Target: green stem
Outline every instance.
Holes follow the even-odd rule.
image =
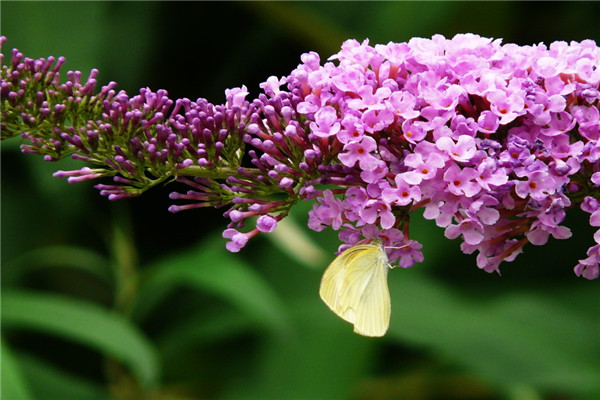
[[[220,167],[209,169],[197,166],[191,166],[180,169],[177,173],[178,176],[184,176],[201,177],[215,179],[225,179],[230,176],[238,175],[237,169],[230,168],[226,167]],[[245,172],[246,171],[254,175],[259,175],[261,171],[255,168],[245,168]]]
[[[139,277],[137,268],[138,260],[133,237],[130,216],[125,206],[120,204],[112,207],[110,233],[108,244],[112,254],[112,260],[115,288],[114,311],[129,319],[131,318],[131,307],[137,295]],[[111,357],[105,357],[104,369],[109,385],[109,390],[115,399],[124,400],[131,400],[144,398],[139,385],[119,361]]]
[[[136,296],[138,279],[137,264],[137,255],[132,238],[132,230],[128,212],[120,205],[114,207],[113,211],[110,244],[114,265],[115,287],[115,309],[125,315],[129,315],[132,303]]]

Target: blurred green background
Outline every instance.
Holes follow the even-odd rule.
[[[575,237],[538,248],[531,246],[513,262],[501,265],[502,276],[488,274],[476,268],[474,257],[460,254],[457,241],[448,241],[434,224],[415,217],[410,233],[424,244],[425,262],[407,270],[395,269],[388,274],[393,310],[390,330],[382,340],[359,337],[318,299],[320,276],[339,245],[335,232],[314,233],[305,228],[310,204],[301,204],[278,233],[255,238],[239,255],[226,252],[221,234],[226,224],[222,210],[196,210],[170,215],[168,193],[179,188],[174,185],[153,190],[139,198],[113,203],[99,196],[90,182],[72,185],[50,175],[56,170],[79,166],[70,159],[51,164],[19,152],[19,139],[2,143],[2,400],[67,400],[316,399],[439,399],[590,400],[600,398],[600,282],[576,278],[571,270],[593,240],[586,216],[574,210],[567,221]],[[100,69],[99,82],[115,81],[132,95],[141,87],[167,89],[171,97],[206,98],[215,103],[224,102],[224,89],[246,84],[254,97],[259,93],[258,85],[272,75],[285,76],[299,63],[302,52],[317,51],[323,60],[338,51],[343,40],[370,38],[371,44],[407,41],[412,37],[471,32],[522,45],[563,40],[600,39],[599,5],[591,2],[97,2],[1,2],[1,33],[8,38],[3,53],[15,47],[29,57],[66,56],[65,71]]]

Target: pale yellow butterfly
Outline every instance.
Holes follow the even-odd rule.
[[[333,312],[348,322],[354,324],[354,332],[364,336],[379,337],[385,334],[389,325],[391,309],[390,295],[387,283],[387,271],[389,267],[387,255],[380,241],[376,240],[368,244],[361,244],[348,248],[335,258],[326,270],[323,276],[320,287],[320,296]]]

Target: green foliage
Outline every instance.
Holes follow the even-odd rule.
[[[598,284],[573,277],[563,266],[573,262],[579,243],[527,250],[520,260],[504,266],[502,278],[478,270],[472,257],[461,256],[433,223],[411,220],[411,234],[425,245],[426,262],[409,270],[395,269],[388,274],[393,307],[390,330],[382,340],[355,336],[351,326],[331,313],[318,297],[319,281],[339,242],[334,232],[309,232],[305,229],[309,204],[297,204],[289,218],[310,240],[286,233],[259,236],[239,254],[228,253],[220,236],[226,222],[220,211],[198,210],[172,215],[166,212],[168,191],[157,186],[157,195],[112,205],[84,183],[72,186],[51,177],[52,170],[73,168],[70,159],[54,164],[20,154],[12,141],[2,145],[2,400],[32,400],[351,399],[511,399],[596,399],[600,394],[600,329]],[[113,79],[130,92],[144,85],[168,89],[172,97],[206,97],[220,102],[224,88],[246,84],[252,92],[270,75],[286,75],[297,63],[301,52],[315,49],[325,59],[347,38],[371,38],[371,42],[403,41],[411,37],[472,31],[526,44],[554,40],[600,39],[597,25],[578,23],[598,11],[593,4],[458,3],[407,2],[347,3],[248,2],[243,4],[78,2],[53,3],[3,2],[2,23],[8,44],[34,56],[65,55],[69,69],[99,68],[101,84]],[[574,234],[587,237],[574,219]],[[118,229],[131,220],[132,230]]]
[[[57,368],[53,364],[43,361],[36,357],[25,353],[21,353],[19,359],[25,373],[25,377],[30,385],[33,395],[32,399],[57,400],[108,400],[109,398],[104,389],[98,384],[82,378],[65,372]],[[13,398],[7,395],[7,399]],[[20,399],[15,396],[15,400]]]
[[[19,363],[3,341],[2,340],[0,349],[2,353],[1,364],[1,375],[2,387],[1,396],[4,398],[8,398],[18,400],[28,400],[32,398],[29,388],[23,376]]]
[[[282,333],[289,330],[289,323],[286,319],[285,306],[273,290],[253,268],[241,259],[228,252],[222,245],[220,238],[209,238],[190,251],[179,253],[155,265],[149,266],[145,272],[146,279],[142,281],[136,303],[146,314],[152,311],[147,309],[158,302],[169,292],[180,286],[190,286],[197,290],[213,294],[230,303],[244,314],[252,319],[255,324],[263,325],[270,330]]]
[[[80,342],[97,349],[131,367],[139,382],[146,386],[152,386],[157,383],[158,375],[158,361],[151,345],[135,326],[121,316],[110,311],[92,304],[65,298],[52,294],[32,293],[24,291],[11,291],[5,290],[2,297],[2,309],[3,323],[10,328],[24,328],[38,330]]]

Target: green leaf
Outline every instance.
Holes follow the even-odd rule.
[[[297,329],[291,337],[275,337],[264,342],[260,357],[241,383],[228,387],[222,399],[304,399],[321,400],[350,398],[352,392],[369,367],[378,344],[377,339],[363,337],[353,333],[351,325],[334,315],[321,301],[316,292],[314,296],[298,299],[289,307]]]
[[[28,400],[33,399],[30,390],[26,381],[22,374],[21,367],[3,340],[0,340],[1,358],[1,377],[0,398],[7,400]]]
[[[31,384],[31,389],[37,399],[48,400],[107,400],[110,396],[98,385],[90,382],[84,379],[65,372],[54,366],[28,354],[20,353],[19,358],[22,367],[23,373]]]
[[[188,286],[212,293],[231,303],[260,325],[280,333],[285,333],[289,328],[285,306],[278,296],[258,273],[254,270],[239,257],[230,253],[225,249],[223,239],[216,237],[212,237],[192,250],[177,254],[155,265],[148,270],[146,277],[142,282],[137,302],[138,308],[137,312],[143,314],[169,292],[181,286]]]
[[[585,395],[600,392],[600,366],[597,361],[600,354],[600,341],[597,334],[600,330],[600,322],[596,316],[583,313],[554,300],[550,291],[545,294],[510,291],[490,299],[466,299],[442,284],[413,271],[396,269],[390,272],[390,289],[392,296],[392,320],[388,335],[398,340],[432,348],[458,364],[468,368],[478,375],[507,389],[518,386]],[[576,297],[582,288],[572,291],[572,296]]]
[[[211,318],[207,319],[205,314],[197,315],[192,316],[184,322],[172,327],[158,340],[157,346],[163,354],[167,353],[172,354],[176,353],[183,354],[186,348],[190,347],[195,343],[209,343],[231,338],[233,336],[250,331],[255,327],[252,320],[246,316],[232,310],[228,310],[215,315]]]
[[[117,314],[93,304],[52,294],[45,294],[21,291],[6,291],[2,292],[2,315],[4,327],[16,327],[32,329],[52,334],[88,345],[107,355],[119,360],[130,367],[141,383],[146,386],[153,386],[158,382],[159,369],[158,360],[152,345],[142,333],[129,321]]]
[[[235,346],[241,341],[246,342],[251,338],[257,339],[274,336],[265,334],[254,321],[233,308],[228,308],[207,317],[207,312],[202,311],[192,315],[181,323],[177,323],[165,330],[164,334],[157,338],[157,348],[161,356],[161,360],[164,370],[168,371],[165,381],[174,376],[184,380],[195,375],[194,379],[200,382],[221,379],[232,375],[241,365],[252,366],[253,362],[249,360],[255,347],[246,345],[242,354],[233,350],[234,356],[229,355],[224,357],[217,349],[229,349],[231,345]],[[214,376],[210,375],[216,368],[219,372]]]
[[[110,279],[107,260],[95,252],[85,248],[74,246],[53,245],[38,248],[24,253],[3,263],[3,284],[9,284],[20,279],[23,275],[41,268],[57,267],[66,268],[72,268],[87,272],[99,278],[105,282],[109,282]]]

